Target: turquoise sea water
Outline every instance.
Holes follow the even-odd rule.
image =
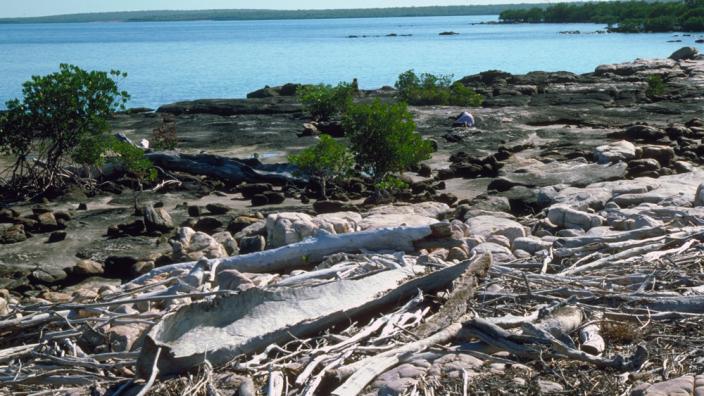
[[[288,82],[314,83],[358,79],[362,88],[373,88],[392,84],[401,72],[411,69],[421,72],[452,74],[457,78],[489,69],[499,69],[514,73],[521,73],[536,70],[588,72],[600,64],[632,60],[636,58],[665,57],[683,45],[693,45],[698,35],[677,38],[672,34],[594,34],[564,35],[559,31],[595,32],[604,26],[591,24],[497,25],[478,25],[473,23],[496,20],[496,16],[263,21],[0,25],[0,103],[20,95],[22,82],[34,74],[45,74],[57,69],[59,63],[73,63],[85,68],[105,70],[116,68],[130,75],[121,85],[133,95],[130,105],[154,107],[179,100],[203,98],[236,98],[265,85],[277,85]],[[443,30],[461,33],[453,36],[438,36]],[[385,37],[394,32],[400,37]],[[667,43],[680,38],[682,43]],[[347,38],[351,35],[371,37]]]

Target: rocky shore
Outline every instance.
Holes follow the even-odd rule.
[[[149,137],[165,118],[177,125],[179,153],[153,153],[152,160],[173,175],[173,180],[141,195],[144,206],[136,214],[132,204],[133,181],[123,178],[104,181],[94,197],[75,189],[40,203],[18,204],[0,208],[0,381],[9,394],[64,387],[64,394],[83,394],[91,385],[97,394],[136,394],[147,383],[155,365],[164,376],[153,392],[170,395],[190,390],[200,394],[248,394],[246,387],[262,386],[269,391],[280,375],[293,394],[401,394],[417,389],[497,394],[508,385],[519,394],[581,394],[698,395],[704,392],[704,352],[693,340],[704,338],[704,278],[701,268],[704,215],[704,59],[688,48],[663,59],[597,66],[594,73],[534,72],[519,76],[492,70],[459,80],[486,97],[484,107],[472,110],[477,128],[452,128],[453,118],[466,109],[455,107],[411,107],[420,132],[438,146],[433,158],[404,175],[410,188],[380,195],[364,177],[333,186],[323,201],[319,183],[300,181],[285,163],[287,155],[312,144],[321,132],[344,138],[344,131],[334,123],[311,125],[294,95],[295,85],[261,89],[246,99],[201,100],[164,105],[156,111],[136,110],[114,116],[113,127],[134,141]],[[358,100],[393,100],[393,88],[362,92]],[[358,315],[346,323],[324,306],[334,303]],[[207,316],[212,310],[249,304],[251,311],[227,310],[225,319]],[[660,76],[666,88],[655,95],[648,92],[650,76]],[[210,331],[239,335],[238,342],[214,335],[215,342],[198,341]],[[364,380],[353,372],[366,365],[385,368]],[[395,363],[366,360],[395,351]],[[366,295],[354,284],[361,279],[376,292]],[[317,299],[301,313],[292,302]],[[207,371],[191,363],[210,355]],[[396,301],[382,300],[395,289],[414,292],[395,295]],[[340,283],[338,292],[325,291],[331,281]],[[198,380],[176,377],[191,370]],[[379,243],[354,245],[368,236]],[[287,249],[302,253],[285,259]],[[450,312],[460,299],[462,312]],[[420,289],[425,302],[413,300]],[[68,346],[57,341],[65,334]]]

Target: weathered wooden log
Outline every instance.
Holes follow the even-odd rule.
[[[242,272],[259,273],[269,273],[289,271],[303,267],[310,266],[320,262],[327,256],[338,253],[357,253],[363,251],[415,252],[414,242],[431,235],[433,229],[429,226],[412,227],[386,228],[353,233],[333,235],[321,230],[316,237],[297,243],[270,250],[218,260],[217,271],[232,269]],[[132,281],[129,285],[140,285],[158,275],[173,271],[190,271],[196,263],[191,262],[171,265],[158,268]]]
[[[586,362],[601,368],[610,368],[621,371],[627,371],[639,368],[647,359],[648,354],[646,349],[639,345],[634,355],[628,358],[618,355],[612,358],[597,357],[575,349],[560,341],[547,331],[529,323],[523,325],[524,335],[515,335],[480,318],[476,318],[464,323],[465,330],[470,335],[477,338],[486,343],[520,357],[528,359],[539,359],[545,354],[558,358],[566,358]]]
[[[415,296],[419,290],[430,293],[446,288],[470,267],[471,262],[467,261],[409,281],[414,274],[410,267],[385,271],[357,279],[332,282],[316,286],[273,291],[250,289],[240,294],[205,302],[193,303],[167,316],[155,325],[145,339],[137,367],[141,375],[147,376],[156,350],[163,347],[164,353],[159,361],[160,375],[177,374],[202,364],[206,358],[214,366],[225,364],[241,354],[256,353],[270,345],[317,333],[338,323],[348,321],[352,318],[371,315],[394,308],[397,304]]]
[[[461,277],[457,279],[451,292],[448,298],[440,308],[438,312],[417,328],[415,332],[419,337],[427,337],[454,323],[459,323],[464,315],[466,315],[469,303],[475,291],[477,283],[477,277],[485,275],[492,264],[493,259],[490,253],[485,253],[474,262]]]
[[[280,396],[284,394],[285,380],[283,373],[279,371],[274,371],[270,373],[267,388],[267,396]]]
[[[288,164],[263,164],[255,159],[241,159],[231,158],[209,154],[185,154],[172,151],[146,153],[146,155],[155,165],[166,170],[210,177],[234,184],[238,184],[243,182],[252,183],[260,182],[282,184],[289,182],[303,182],[301,178],[294,176],[295,167]]]

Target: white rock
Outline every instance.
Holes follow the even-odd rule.
[[[224,247],[228,255],[233,256],[231,255],[236,255],[239,251],[238,245],[236,241],[233,237],[230,232],[223,232],[217,233],[212,236],[218,243]]]
[[[201,232],[197,232],[192,236],[186,249],[190,252],[199,251],[203,251],[208,249],[213,248],[218,244],[216,240],[208,234]]]
[[[486,242],[476,246],[472,249],[472,253],[479,255],[486,253],[491,253],[495,262],[506,262],[510,261],[515,260],[515,257],[511,251],[506,247],[490,242]]]
[[[216,239],[205,233],[201,232],[197,232],[187,227],[182,227],[177,231],[178,239],[170,241],[172,248],[172,257],[178,260],[188,257],[191,258],[199,256],[204,256],[210,259],[229,257],[227,251]],[[192,253],[203,253],[201,255]]]
[[[605,164],[621,162],[625,162],[636,157],[636,146],[630,142],[623,140],[612,143],[595,148],[593,153],[597,162],[600,164]]]
[[[267,244],[273,248],[275,248],[302,241],[304,239],[313,236],[318,227],[313,221],[312,217],[303,213],[286,213],[271,214],[266,218]]]
[[[425,217],[429,217],[437,219],[441,218],[451,210],[447,204],[436,202],[424,202],[420,203],[407,205],[392,205],[380,206],[372,209],[368,212],[368,216],[382,214],[413,214]]]
[[[584,230],[588,230],[594,227],[600,226],[605,223],[605,219],[598,215],[585,212],[574,209],[562,204],[554,205],[548,210],[548,220],[555,225],[562,228],[580,228]]]
[[[509,239],[512,243],[514,239],[526,236],[526,230],[521,224],[515,221],[508,219],[492,216],[477,216],[467,220],[466,223],[472,236],[478,236],[486,238],[493,235],[502,235]]]
[[[359,231],[359,224],[362,219],[361,215],[353,212],[343,212],[327,214],[323,214],[313,217],[303,213],[286,213],[271,214],[266,219],[267,241],[268,245],[274,248],[296,243],[315,235],[317,231],[321,229],[333,234],[339,234]]]
[[[358,224],[362,221],[362,217],[360,214],[353,212],[337,212],[339,213],[321,214],[313,218],[313,222],[319,225],[319,227],[331,233],[340,234],[349,233],[358,231]]]
[[[359,226],[361,230],[366,230],[393,227],[399,227],[404,226],[411,227],[429,225],[439,223],[436,218],[424,216],[416,214],[375,214],[365,218],[360,222]]]

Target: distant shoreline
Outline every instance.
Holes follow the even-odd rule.
[[[151,11],[138,11],[95,13],[73,14],[37,17],[1,18],[0,24],[68,23],[121,22],[174,22],[197,21],[236,21],[259,20],[290,20],[315,19],[372,18],[406,17],[459,16],[496,15],[508,9],[525,9],[537,7],[543,8],[548,7],[549,3],[542,3],[528,4],[519,4],[483,5],[458,6],[406,7],[388,8],[311,10],[268,10],[246,9],[217,10]]]

